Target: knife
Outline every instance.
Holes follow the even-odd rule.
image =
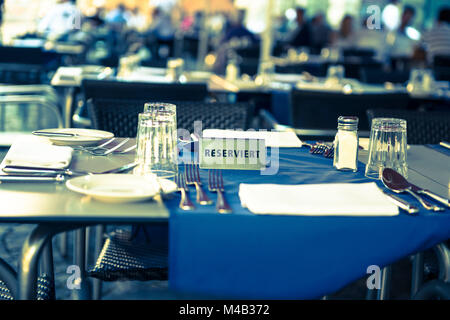
[[[30,175],[32,174],[38,176],[50,176],[59,175],[76,176],[94,174],[103,174],[120,173],[128,171],[135,167],[137,165],[136,161],[123,166],[102,172],[98,173],[89,172],[85,171],[75,171],[68,169],[58,169],[40,168],[21,166],[5,166],[2,170],[4,173],[16,175]]]
[[[65,132],[61,132],[41,131],[33,131],[32,133],[33,135],[49,137],[76,137],[95,138],[100,138],[102,137],[91,135],[85,135],[74,133]]]
[[[409,182],[410,185],[413,192],[417,192],[416,193],[425,195],[443,204],[448,207],[450,207],[450,200],[440,196],[426,189],[423,189]]]
[[[415,206],[410,204],[402,199],[392,194],[383,191],[384,194],[396,205],[410,214],[414,214],[418,212],[419,212],[419,208]]]
[[[64,182],[66,178],[65,177],[64,175],[59,174],[55,176],[34,176],[12,175],[0,175],[0,182]]]

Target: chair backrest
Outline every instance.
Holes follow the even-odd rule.
[[[49,82],[48,75],[48,71],[56,70],[60,63],[61,58],[60,55],[52,51],[46,51],[39,47],[26,47],[0,46],[0,83],[15,84],[40,84]]]
[[[408,81],[410,74],[409,70],[401,71],[395,71],[387,72],[379,68],[369,67],[362,66],[361,71],[361,80],[366,83],[375,84],[383,84],[387,82],[396,83],[404,83]]]
[[[174,102],[177,107],[177,128],[184,129],[192,133],[194,132],[194,121],[201,121],[201,129],[248,129],[253,111],[253,105],[248,103],[213,103],[191,102],[182,101],[184,102]],[[92,122],[94,128],[111,132],[120,137],[135,137],[137,132],[138,114],[143,111],[145,100],[96,99],[91,99],[88,104],[89,112]]]
[[[149,101],[163,102],[178,101],[201,101],[205,100],[208,94],[207,85],[203,83],[191,83],[187,84],[169,83],[157,83],[131,82],[111,80],[96,80],[86,79],[82,81],[81,89],[86,100],[91,99],[104,99],[108,98],[125,99],[141,99]]]
[[[334,130],[337,128],[337,120],[339,116],[357,116],[359,119],[359,130],[369,131],[370,127],[366,117],[366,110],[382,106],[386,108],[399,109],[406,109],[409,101],[409,96],[405,93],[383,93],[351,94],[347,94],[335,92],[293,90],[291,98],[291,112],[292,126],[296,128],[303,129]]]
[[[375,50],[371,49],[351,48],[347,49],[344,49],[342,53],[344,57],[354,57],[363,58],[365,59],[372,58],[374,57],[376,53]]]
[[[450,141],[450,112],[432,111],[425,112],[404,110],[382,109],[369,109],[367,112],[369,123],[371,123],[372,119],[382,117],[406,119],[407,123],[407,136],[408,144],[437,144],[442,141]]]
[[[436,80],[441,81],[450,81],[450,55],[448,56],[434,56],[433,69]]]

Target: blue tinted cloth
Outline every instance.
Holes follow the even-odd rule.
[[[436,145],[428,144],[425,146],[441,153],[446,154],[444,155],[450,156],[450,149],[444,147],[440,145]]]
[[[443,213],[433,213],[421,210],[418,216],[410,216],[403,213],[394,217],[328,217],[255,215],[240,206],[238,188],[240,183],[266,183],[289,184],[324,183],[359,183],[373,181],[364,177],[364,165],[360,164],[358,173],[336,171],[332,166],[332,160],[309,154],[307,148],[297,149],[280,149],[280,168],[277,175],[263,177],[259,171],[223,171],[227,199],[233,209],[232,214],[217,214],[213,206],[198,206],[194,212],[178,210],[179,196],[166,203],[171,213],[169,223],[169,286],[176,291],[231,298],[282,299],[310,299],[333,293],[354,281],[366,275],[367,267],[373,265],[386,266],[408,255],[434,246],[450,237],[450,209]],[[206,191],[208,170],[201,170],[201,176]],[[420,205],[408,196],[404,196],[407,201]],[[190,197],[194,201],[195,193],[191,187]],[[216,195],[208,193],[212,200],[216,201]]]

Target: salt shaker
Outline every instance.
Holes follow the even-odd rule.
[[[333,166],[338,170],[346,171],[350,171],[357,172],[358,150],[358,131],[357,133],[359,117],[345,116],[340,116],[338,119],[338,131],[335,138],[334,143],[335,152]]]

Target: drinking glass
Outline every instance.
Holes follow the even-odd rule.
[[[432,90],[433,89],[434,81],[434,77],[432,71],[428,69],[413,69],[410,74],[410,78],[408,82],[408,87],[407,87],[410,92],[418,92],[423,91],[428,92]]]
[[[327,83],[340,83],[345,77],[345,71],[343,66],[341,65],[337,65],[335,66],[330,66],[327,71]]]
[[[172,104],[162,103],[145,103],[144,112],[139,114],[137,138],[136,162],[138,163],[134,173],[143,175],[150,174],[155,174],[159,177],[167,178],[174,177],[177,173],[178,169],[177,160],[177,136],[176,113],[176,106]]]
[[[407,178],[408,174],[407,167],[407,120],[391,118],[374,118],[372,121],[369,146],[369,157],[365,172],[366,177],[377,179],[380,179],[383,168],[391,168]]]

